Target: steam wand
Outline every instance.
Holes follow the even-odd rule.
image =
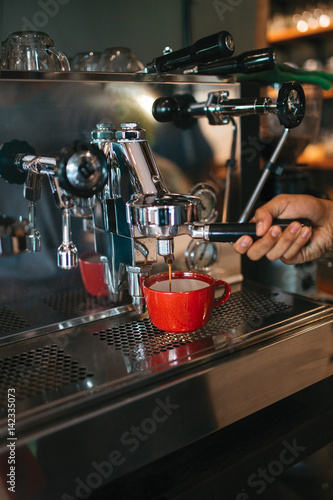
[[[228,221],[228,211],[230,202],[231,182],[232,176],[235,170],[236,164],[236,154],[237,132],[237,126],[236,122],[233,117],[230,117],[230,121],[232,125],[233,134],[232,141],[230,157],[226,162],[227,172],[223,205],[222,218],[222,222],[225,223]]]
[[[283,133],[270,159],[266,165],[262,174],[254,190],[243,211],[238,221],[240,223],[246,222],[255,205],[266,182],[271,172],[271,171],[275,169],[275,163],[286,141],[290,131],[290,128],[286,128]]]

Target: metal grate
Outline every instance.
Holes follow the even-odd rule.
[[[230,332],[243,325],[252,329],[261,327],[264,319],[274,314],[288,310],[291,306],[275,300],[271,293],[264,295],[249,291],[243,291],[232,294],[228,302],[214,309],[209,323],[201,329],[191,333],[181,334],[173,334],[164,332],[155,327],[148,318],[92,333],[98,338],[128,356],[137,359],[143,359],[148,356],[153,356],[194,342],[203,341],[217,335],[221,337],[219,343],[230,345]],[[202,346],[208,343],[202,342]]]
[[[52,389],[58,388],[64,385],[77,382],[93,375],[87,372],[86,367],[80,366],[78,361],[72,359],[71,355],[65,354],[64,350],[55,345],[51,345],[29,351],[0,360],[0,406],[6,406],[8,399],[8,388],[15,388],[15,395],[17,400],[28,398]]]
[[[6,306],[0,306],[0,333],[7,334],[15,331],[21,329],[31,326],[31,324],[21,317],[19,316],[13,311]]]
[[[80,314],[93,310],[97,308],[110,307],[111,301],[107,298],[103,298],[92,296],[84,289],[77,289],[73,290],[63,291],[46,298],[44,302],[46,305],[56,311],[67,315]]]
[[[274,292],[269,292],[266,294],[260,294],[246,289],[245,291],[237,292],[231,295],[230,299],[221,307],[213,309],[212,315],[210,323],[214,323],[214,319],[218,319],[220,323],[222,316],[224,328],[231,329],[243,324],[250,324],[254,327],[260,327],[262,324],[264,319],[274,314],[282,312],[291,309],[292,306],[274,299]]]

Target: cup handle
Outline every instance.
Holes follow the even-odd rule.
[[[216,280],[214,284],[212,286],[215,292],[218,287],[223,286],[224,286],[224,292],[222,296],[214,299],[213,307],[216,307],[221,305],[227,301],[230,296],[231,292],[231,288],[229,284],[226,282],[222,280]]]
[[[55,57],[59,60],[61,67],[61,71],[70,71],[70,65],[67,56],[62,52],[54,47],[48,46],[46,50],[51,53],[55,55]]]

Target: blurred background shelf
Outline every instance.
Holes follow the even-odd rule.
[[[323,91],[323,98],[326,99],[332,99],[333,97],[333,88],[331,88],[331,89],[327,91]]]
[[[328,35],[332,34],[333,30],[333,24],[330,24],[330,26],[326,27],[308,28],[308,30],[304,32],[299,31],[296,27],[292,27],[281,30],[276,30],[268,31],[266,36],[268,44],[276,44],[286,42],[291,42],[296,39],[305,39],[311,37],[316,37],[324,35]]]
[[[333,73],[333,0],[308,2],[303,0],[295,0],[291,2],[286,0],[258,0],[258,11],[262,12],[257,22],[257,27],[262,26],[265,31],[261,36],[260,42],[274,48],[276,55],[276,61],[280,63],[290,63],[300,68],[322,71]],[[322,91],[322,114],[319,132],[313,135],[313,140],[305,149],[303,153],[297,159],[297,164],[303,164],[313,172],[314,183],[317,183],[318,177],[325,184],[320,187],[333,193],[333,180],[330,180],[330,170],[333,170],[333,88]]]

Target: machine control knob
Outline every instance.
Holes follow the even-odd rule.
[[[57,160],[57,164],[56,173],[58,177],[60,186],[67,192],[72,195],[83,198],[87,198],[91,197],[102,190],[107,180],[108,173],[107,162],[105,155],[95,144],[91,144],[79,141],[62,149]]]
[[[153,117],[159,122],[174,122],[176,126],[183,129],[190,128],[194,123],[196,121],[194,117],[190,115],[190,111],[191,104],[196,103],[195,98],[190,94],[186,94],[182,95],[176,95],[172,97],[161,97],[156,99],[153,104],[152,111]]]
[[[276,110],[279,121],[285,128],[289,129],[297,127],[302,121],[304,117],[306,105],[305,95],[302,86],[297,82],[286,82],[281,86],[276,103]]]

